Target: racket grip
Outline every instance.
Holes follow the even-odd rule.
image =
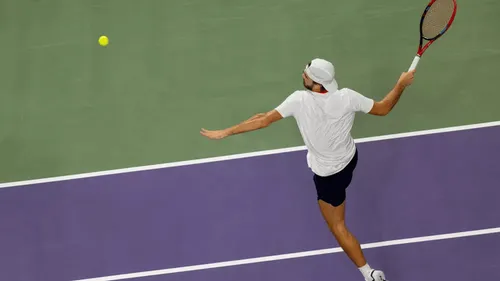
[[[415,69],[416,69],[417,66],[419,62],[420,58],[421,57],[417,55],[417,57],[416,55],[408,71],[409,72]]]

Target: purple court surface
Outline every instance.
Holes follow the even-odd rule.
[[[0,280],[17,281],[51,281],[83,279],[298,252],[338,247],[319,213],[311,173],[305,164],[305,151],[286,153],[170,168],[5,188],[0,189]],[[358,144],[360,158],[354,181],[348,191],[347,222],[362,244],[408,238],[500,227],[500,149],[500,126],[477,129],[362,143]],[[500,233],[366,249],[366,254],[371,265],[385,270],[390,281],[441,281],[500,280]],[[362,280],[361,275],[342,252],[322,255],[137,278],[128,280],[217,281],[249,281]]]

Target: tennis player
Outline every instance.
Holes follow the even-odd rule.
[[[308,151],[307,156],[307,163],[312,171],[320,210],[331,231],[341,247],[350,259],[357,267],[367,281],[386,281],[384,271],[372,269],[365,259],[359,243],[355,237],[347,228],[345,222],[345,211],[346,189],[350,184],[358,161],[358,153],[353,139],[350,132],[353,125],[356,111],[384,117],[393,109],[406,87],[412,84],[415,71],[402,73],[399,79],[391,91],[381,101],[375,101],[349,88],[339,89],[335,76],[335,69],[331,62],[317,58],[307,64],[302,75],[305,90],[297,90],[290,95],[276,108],[266,113],[257,114],[249,119],[235,126],[221,130],[209,130],[201,129],[201,134],[211,139],[220,139],[233,135],[265,128],[277,121],[292,115],[295,119]]]

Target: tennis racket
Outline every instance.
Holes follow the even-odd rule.
[[[419,47],[415,57],[409,69],[410,72],[415,69],[427,48],[444,34],[450,27],[454,21],[457,9],[457,5],[456,0],[431,0],[425,9],[421,17],[420,24],[420,36]],[[424,47],[423,45],[423,39],[428,41]]]

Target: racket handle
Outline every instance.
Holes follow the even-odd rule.
[[[417,57],[416,55],[408,71],[409,72],[415,69],[417,66],[419,62],[420,58],[421,57],[417,55]]]

